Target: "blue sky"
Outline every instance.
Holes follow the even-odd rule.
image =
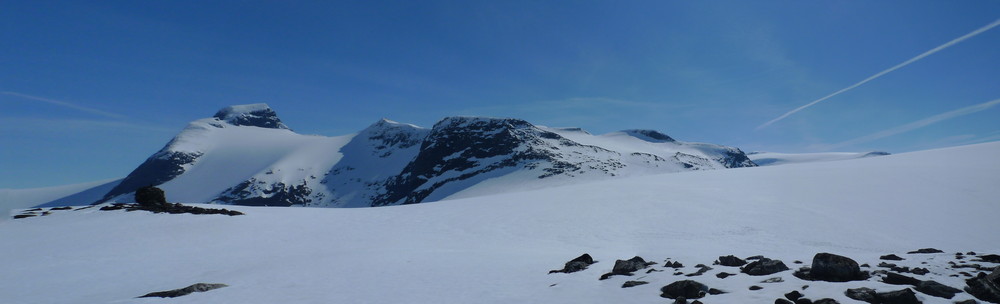
[[[226,105],[267,102],[290,127],[303,134],[340,135],[356,132],[383,117],[428,127],[447,115],[511,116],[548,126],[578,126],[596,134],[631,128],[656,129],[681,140],[725,144],[751,151],[805,152],[882,150],[897,153],[1000,139],[1000,108],[994,100],[1000,98],[1000,29],[990,29],[764,127],[766,122],[1000,19],[999,1],[329,1],[35,1],[0,2],[0,184],[0,188],[40,187],[122,177],[157,150],[190,121],[210,116]]]

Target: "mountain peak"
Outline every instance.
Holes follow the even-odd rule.
[[[676,140],[667,135],[654,130],[640,129],[621,130],[621,132],[645,141],[661,143],[662,142],[675,142]]]
[[[252,126],[264,128],[281,129],[289,129],[278,117],[275,111],[270,108],[266,103],[257,103],[256,104],[236,105],[231,106],[221,109],[213,117],[233,125],[240,126]]]

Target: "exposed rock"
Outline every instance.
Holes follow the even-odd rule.
[[[62,207],[56,207],[49,209],[52,210],[70,210],[74,208],[70,206],[64,206]]]
[[[675,304],[687,304],[687,299],[684,297],[677,297],[674,302],[671,303]]]
[[[224,284],[197,283],[184,288],[165,291],[155,292],[149,293],[138,298],[142,298],[151,297],[172,298],[182,296],[190,294],[194,292],[203,292],[229,286]]]
[[[780,298],[779,298],[774,301],[774,304],[793,304],[795,303],[786,299]]]
[[[680,262],[674,261],[672,262],[666,262],[664,266],[665,267],[675,268],[680,268],[685,267]]]
[[[979,304],[979,302],[975,300],[971,299],[969,299],[967,300],[955,302],[955,304]]]
[[[820,299],[813,302],[815,304],[839,304],[839,302],[833,299],[829,298],[822,298],[824,299]]]
[[[925,268],[921,268],[917,267],[918,268],[913,268],[910,272],[914,274],[920,275],[924,275],[929,273],[930,272],[929,269]]]
[[[761,258],[757,260],[748,264],[741,268],[741,272],[756,276],[764,275],[768,275],[776,273],[783,271],[790,270],[782,261],[778,260],[773,260],[766,258]]]
[[[695,276],[699,276],[707,272],[708,271],[714,269],[712,268],[702,264],[700,264],[696,266],[696,267],[700,268],[694,273],[687,274],[686,276],[690,277]]]
[[[763,259],[765,258],[761,255],[757,255],[753,256],[745,258],[745,260],[758,260]]]
[[[966,282],[967,285],[964,290],[975,297],[981,300],[993,303],[1000,303],[1000,267],[996,267],[990,274],[980,273],[974,278],[967,279]]]
[[[661,297],[675,299],[679,297],[694,299],[702,298],[707,294],[709,290],[708,286],[693,280],[684,280],[680,281],[674,282],[661,288]]]
[[[805,298],[800,298],[795,301],[795,304],[813,304],[813,302],[811,299]]]
[[[596,263],[590,255],[586,253],[565,263],[564,268],[559,270],[552,270],[548,273],[571,273],[587,269],[588,266],[594,263]]]
[[[985,254],[987,255],[982,255],[978,257],[979,258],[974,261],[987,262],[996,263],[1000,263],[1000,255],[994,254]]]
[[[921,280],[911,277],[892,272],[888,272],[884,278],[883,276],[882,282],[889,284],[898,285],[909,285],[916,286],[920,284]]]
[[[890,255],[886,255],[880,256],[881,261],[882,260],[887,260],[900,261],[905,259],[894,254],[888,254]]]
[[[622,288],[627,288],[641,285],[648,284],[648,282],[644,281],[626,281],[622,286]]]
[[[708,293],[711,295],[715,295],[724,294],[727,292],[718,289],[712,288],[711,287],[708,291]]]
[[[784,297],[792,301],[797,301],[798,299],[803,297],[803,296],[800,292],[796,291],[792,291],[792,292],[787,293],[783,296],[786,296]]]
[[[25,218],[34,217],[38,215],[31,213],[23,213],[25,214],[20,214],[13,216],[13,219],[21,219]]]
[[[921,254],[940,253],[944,253],[941,250],[933,248],[922,248],[924,249],[919,249],[914,251],[906,252],[909,254]]]
[[[886,268],[890,268],[897,267],[897,265],[895,264],[883,262],[881,262],[876,266]]]
[[[762,287],[757,285],[753,285],[749,287],[749,290],[754,291],[759,290],[764,288]]]
[[[745,265],[747,262],[744,260],[739,258],[732,255],[728,255],[730,256],[720,256],[718,259],[717,263],[720,265],[724,266],[737,267]]]
[[[844,294],[849,298],[856,300],[865,302],[874,303],[876,296],[876,292],[874,289],[863,287],[859,288],[847,289]]]
[[[614,275],[632,275],[632,272],[645,268],[656,263],[648,263],[640,257],[636,256],[628,260],[616,260],[615,264],[611,272],[606,274],[602,275],[601,280],[606,279]]]
[[[925,294],[937,297],[943,298],[950,299],[954,297],[956,293],[963,292],[959,289],[944,285],[935,281],[927,280],[928,281],[923,281],[916,285],[916,290]]]
[[[721,279],[725,279],[725,278],[733,275],[735,274],[732,274],[724,272],[719,272],[721,273],[716,274],[716,278],[717,277]]]
[[[877,293],[875,299],[874,303],[891,304],[920,304],[922,303],[916,296],[914,292],[911,289],[907,288],[906,289],[882,293]]]
[[[867,275],[861,271],[858,263],[852,259],[843,256],[827,253],[819,253],[814,256],[811,269],[808,273],[809,279],[836,282],[843,282],[867,279]]]
[[[163,190],[159,188],[152,186],[147,186],[139,188],[135,192],[135,200],[138,205],[151,208],[160,207],[164,206],[168,204]]]

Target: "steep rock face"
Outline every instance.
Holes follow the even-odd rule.
[[[423,142],[416,157],[402,169],[400,175],[387,181],[385,193],[376,197],[372,202],[373,206],[419,203],[440,188],[450,183],[472,179],[480,180],[493,174],[512,171],[518,169],[537,170],[539,178],[581,171],[584,165],[609,170],[622,167],[622,163],[612,160],[605,160],[570,149],[569,153],[574,155],[566,155],[556,151],[568,148],[579,148],[597,154],[618,154],[612,151],[594,146],[585,146],[569,140],[555,133],[542,130],[524,120],[508,118],[448,117],[437,123]]]
[[[196,152],[169,151],[169,145],[149,158],[141,164],[116,186],[106,194],[103,197],[99,202],[111,199],[118,196],[132,192],[142,187],[159,185],[168,181],[184,173],[186,168],[203,154]]]

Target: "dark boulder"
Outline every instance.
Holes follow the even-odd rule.
[[[700,269],[698,269],[695,273],[692,273],[685,275],[689,277],[695,276],[699,276],[707,272],[708,271],[714,269],[703,264],[699,264],[695,266]]]
[[[135,192],[135,202],[141,206],[150,207],[160,207],[165,206],[168,204],[163,190],[159,188],[152,186],[148,186],[139,188]]]
[[[674,299],[681,297],[689,299],[696,299],[704,297],[709,291],[708,286],[693,280],[684,280],[680,281],[674,282],[661,288],[661,297]]]
[[[796,301],[804,296],[798,291],[793,291],[788,293],[787,293],[783,296],[786,296],[784,297],[792,301]]]
[[[863,287],[859,288],[847,289],[844,294],[849,298],[856,300],[865,302],[874,303],[877,294],[875,290],[870,288]]]
[[[861,272],[859,264],[852,259],[843,256],[827,253],[819,253],[814,256],[809,274],[809,277],[815,280],[819,280],[833,282],[844,282],[858,280],[864,280],[868,277],[865,273]]]
[[[963,292],[959,289],[944,285],[935,281],[930,280],[926,280],[921,282],[917,284],[915,289],[920,292],[929,295],[943,298],[950,299],[954,297],[956,293]]]
[[[724,272],[719,272],[721,273],[716,274],[716,278],[717,277],[721,279],[725,279],[725,278],[733,275],[735,274],[732,274]]]
[[[839,302],[833,299],[829,298],[822,298],[824,299],[820,299],[813,302],[815,304],[839,304]]]
[[[907,288],[906,289],[895,291],[881,293],[877,293],[875,299],[874,303],[887,304],[920,304],[922,303],[916,296],[914,292],[911,289]]]
[[[759,290],[764,288],[762,287],[757,285],[753,285],[748,288],[748,289],[752,291],[754,291]]]
[[[987,262],[996,263],[1000,263],[1000,255],[994,254],[985,254],[977,257],[979,258],[974,261]]]
[[[751,275],[757,276],[774,274],[783,271],[790,270],[782,261],[778,260],[774,260],[766,258],[762,258],[748,264],[741,268],[741,272]]]
[[[882,282],[889,284],[898,285],[909,285],[916,286],[920,284],[921,280],[911,277],[892,272],[888,272],[884,278],[883,276]]]
[[[582,255],[569,261],[564,264],[564,268],[559,270],[552,270],[548,273],[571,273],[587,269],[588,266],[594,263],[596,263],[589,254],[586,253]]]
[[[923,248],[921,249],[916,250],[912,251],[906,253],[911,254],[922,254],[939,253],[943,253],[943,251],[938,249],[932,248]]]
[[[142,298],[151,297],[172,298],[182,296],[190,294],[194,292],[203,292],[229,286],[224,284],[197,283],[184,288],[165,291],[155,292],[149,293],[138,298]]]
[[[780,298],[779,298],[774,301],[774,304],[793,304],[795,303],[786,299]]]
[[[632,275],[632,272],[648,267],[650,265],[655,264],[655,262],[647,262],[642,258],[637,256],[627,260],[616,260],[615,264],[611,272],[606,274],[602,275],[600,279],[603,280],[615,275]]]
[[[724,266],[737,267],[745,265],[747,262],[744,260],[739,258],[732,255],[728,255],[730,256],[720,256],[718,259],[717,263],[720,265]]]
[[[993,303],[1000,303],[1000,267],[996,267],[990,274],[980,273],[974,278],[967,279],[966,282],[967,285],[964,289],[966,292],[981,300]]]
[[[894,254],[888,254],[890,255],[886,255],[880,256],[881,261],[882,260],[887,260],[900,261],[905,259]]]
[[[813,304],[813,302],[811,299],[805,298],[800,298],[795,301],[795,304]]]

